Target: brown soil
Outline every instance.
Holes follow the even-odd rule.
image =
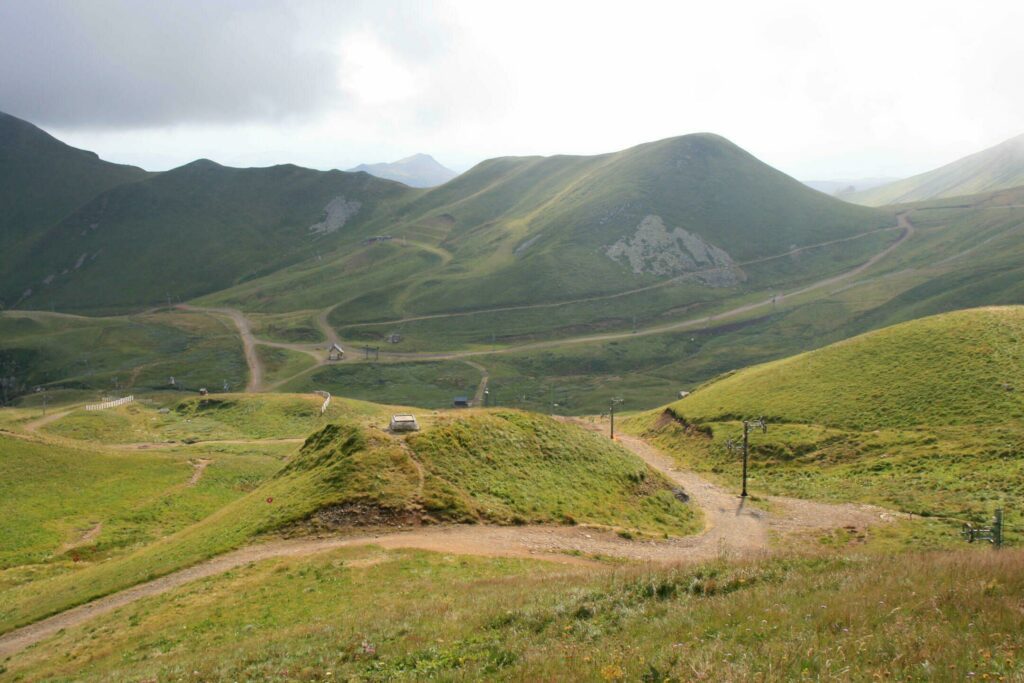
[[[193,468],[193,472],[187,484],[188,487],[193,487],[198,484],[208,466],[210,465],[212,461],[208,459],[199,459],[192,462]]]

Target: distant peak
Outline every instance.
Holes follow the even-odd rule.
[[[223,166],[207,158],[201,158],[183,165],[178,168],[185,169],[202,169],[223,168]]]
[[[429,154],[417,153],[394,162],[386,163],[361,164],[348,170],[352,172],[365,172],[375,176],[403,183],[413,187],[431,187],[443,184],[458,174],[442,165]]]

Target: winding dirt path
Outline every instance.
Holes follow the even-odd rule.
[[[801,295],[830,286],[856,276],[871,268],[906,242],[914,233],[914,227],[905,213],[898,216],[898,227],[904,231],[896,241],[855,268],[795,290],[762,300],[746,304],[715,314],[650,327],[637,330],[590,335],[508,346],[500,349],[429,353],[404,353],[382,352],[381,356],[387,360],[449,360],[554,348],[639,337],[700,328],[761,309],[769,309],[783,299]]]
[[[178,304],[176,308],[190,311],[223,315],[229,317],[237,328],[243,344],[244,353],[249,371],[249,377],[245,392],[257,392],[263,389],[263,367],[255,348],[256,341],[252,331],[250,322],[240,310],[229,308],[222,308],[200,307],[187,304]]]
[[[187,484],[188,487],[193,487],[197,485],[201,479],[206,469],[213,461],[209,459],[198,459],[192,462],[193,472]]]
[[[345,324],[336,329],[341,329],[398,325],[404,323],[429,320],[471,316],[507,312],[560,307],[616,299],[666,287],[679,282],[700,272],[696,271],[650,285],[615,293],[554,302],[520,305],[514,305],[457,312],[418,315],[383,321]],[[783,253],[737,263],[737,266],[753,265],[794,256],[814,249],[852,241],[876,234],[905,228],[903,224],[869,231],[852,236],[795,248]]]
[[[26,422],[23,426],[24,431],[31,433],[35,433],[43,427],[54,422],[59,420],[68,415],[80,406],[76,406],[72,408],[60,411],[51,413],[45,416]]]
[[[670,458],[637,437],[621,436],[618,442],[681,487],[704,514],[705,530],[697,535],[664,541],[626,540],[609,531],[585,527],[456,525],[363,535],[274,541],[243,548],[74,608],[0,636],[0,658],[7,657],[54,634],[147,597],[158,595],[190,582],[216,575],[246,564],[274,558],[306,556],[345,547],[373,545],[388,549],[406,548],[489,557],[522,557],[576,565],[594,565],[587,556],[617,557],[627,560],[672,563],[693,563],[721,557],[748,557],[768,554],[786,546],[773,538],[843,527],[865,527],[895,520],[899,515],[875,506],[846,504],[834,505],[780,497],[768,497],[771,513],[761,510],[692,472],[678,470]],[[577,422],[594,430],[603,428],[599,425]]]
[[[798,296],[839,283],[863,273],[905,243],[914,234],[914,227],[905,212],[898,215],[897,225],[823,243],[797,248],[782,254],[749,261],[738,265],[748,265],[786,257],[811,249],[848,241],[885,231],[902,230],[901,236],[886,248],[855,268],[796,290],[706,316],[682,320],[632,331],[615,332],[528,343],[487,350],[439,352],[380,352],[381,360],[396,362],[408,362],[436,360],[464,360],[469,358],[555,348],[697,329],[762,309],[769,309],[785,298]],[[232,319],[241,335],[250,372],[247,392],[274,390],[301,377],[308,375],[327,364],[326,355],[319,352],[316,344],[293,344],[256,339],[251,330],[251,324],[240,310],[228,308],[208,308],[182,304],[179,309],[226,315]],[[263,383],[263,368],[255,349],[257,344],[295,350],[309,354],[317,360],[314,365],[268,386]],[[611,299],[666,286],[677,280],[673,279],[626,292],[567,301],[410,317],[386,322],[344,325],[336,329],[377,325],[393,325],[403,322],[559,306]],[[343,344],[337,332],[327,319],[335,306],[329,306],[316,315],[315,322],[327,339],[327,346],[333,343]],[[345,360],[357,361],[354,356]]]

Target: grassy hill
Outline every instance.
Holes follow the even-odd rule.
[[[139,168],[105,162],[93,153],[68,146],[27,122],[0,111],[0,208],[0,273],[7,273],[19,263],[32,239],[65,217],[100,193],[119,185],[144,179],[150,175]],[[3,291],[0,300],[11,306],[24,293],[15,289]]]
[[[246,169],[228,168],[204,159],[158,175],[100,194],[36,239],[23,265],[4,279],[9,293],[30,289],[35,293],[21,302],[20,307],[103,310],[146,307],[185,299],[227,287],[334,248],[341,236],[377,215],[381,206],[407,192],[403,186],[364,174],[316,171],[289,165]]]
[[[1001,424],[1024,419],[1024,306],[967,310],[931,317],[880,330],[804,354],[743,370],[713,381],[671,407],[685,416],[701,420],[727,420],[760,414],[776,422],[807,422],[830,426],[866,429]]]
[[[879,206],[982,193],[1024,185],[1024,133],[983,151],[968,156],[931,171],[888,184],[842,196],[845,200],[868,206]]]
[[[348,420],[331,423],[314,433],[282,470],[250,493],[220,508],[205,519],[116,560],[85,566],[78,571],[11,588],[0,602],[0,631],[168,572],[309,520],[315,513],[328,511],[328,518],[356,525],[380,518],[399,519],[407,523],[458,522],[589,524],[643,534],[687,535],[699,529],[699,513],[676,499],[668,482],[633,455],[597,434],[544,417],[513,411],[468,413],[429,421],[433,425],[408,440],[394,438],[373,427],[372,415],[352,415]]]
[[[1024,332],[1024,307],[997,307],[947,313],[879,330],[811,352],[731,373],[704,384],[689,396],[658,411],[631,419],[632,428],[648,435],[688,463],[734,482],[739,474],[737,456],[723,446],[740,432],[739,420],[763,415],[769,423],[768,433],[753,435],[752,489],[816,498],[870,501],[927,516],[984,521],[995,507],[1018,508],[1024,499]]]

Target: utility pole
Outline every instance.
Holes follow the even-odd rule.
[[[733,439],[729,439],[726,444],[727,448],[735,452],[742,449],[742,486],[741,497],[744,498],[748,496],[747,486],[748,472],[749,448],[749,435],[752,428],[760,428],[763,434],[767,432],[767,425],[762,417],[743,421],[743,436],[742,445],[736,443]]]
[[[609,417],[610,415],[610,440],[615,440],[615,434],[614,424],[615,417],[615,409],[616,405],[623,404],[623,398],[612,398],[610,401]]]

